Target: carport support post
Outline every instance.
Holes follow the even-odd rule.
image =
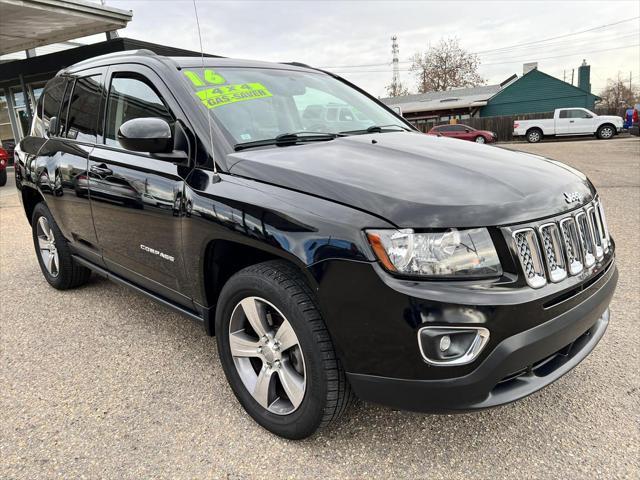
[[[31,124],[33,116],[32,113],[29,97],[25,82],[24,83],[24,78],[22,74],[19,74],[19,79],[22,90],[23,97],[25,104],[26,113],[29,124]],[[28,132],[25,132],[25,135],[28,135]]]

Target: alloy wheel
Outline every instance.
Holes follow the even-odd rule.
[[[481,136],[478,136],[475,140],[476,143],[484,144],[485,142],[485,138]]]
[[[601,137],[607,139],[612,137],[613,135],[613,131],[611,127],[603,127],[601,131]]]
[[[53,277],[57,277],[59,273],[59,257],[55,241],[55,237],[46,217],[44,216],[40,216],[37,223],[37,234],[39,254],[48,273]]]
[[[269,412],[280,415],[287,415],[295,411],[301,404],[306,390],[306,374],[302,350],[295,332],[286,317],[272,304],[266,300],[258,297],[246,297],[237,304],[232,313],[229,328],[229,346],[235,367],[244,385],[258,403]]]

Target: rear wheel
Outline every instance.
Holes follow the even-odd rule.
[[[542,139],[542,132],[541,130],[536,128],[537,129],[532,129],[527,132],[526,137],[528,142],[531,143],[537,143],[541,141]]]
[[[32,233],[34,244],[41,270],[48,283],[56,289],[63,290],[77,287],[87,282],[91,274],[90,270],[76,263],[73,259],[66,240],[60,231],[47,206],[41,202],[35,206],[32,218]]]
[[[225,285],[220,295],[216,317],[217,342],[220,359],[227,378],[237,398],[245,409],[259,424],[273,433],[291,439],[305,438],[339,417],[346,409],[351,397],[350,388],[312,294],[300,272],[285,262],[270,261],[245,268],[232,277]]]
[[[477,136],[475,139],[475,143],[483,144],[487,142],[483,136]]]
[[[615,135],[615,131],[613,126],[609,125],[604,125],[598,128],[597,135],[599,139],[610,139]]]

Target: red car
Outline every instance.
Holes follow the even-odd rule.
[[[4,186],[7,181],[7,175],[6,168],[9,162],[9,154],[4,148],[0,147],[0,186]]]
[[[440,125],[434,127],[427,133],[431,135],[444,136],[466,140],[473,141],[477,143],[494,143],[497,139],[497,134],[494,132],[479,130],[473,128],[465,125],[457,124],[452,125],[446,124],[448,125]]]

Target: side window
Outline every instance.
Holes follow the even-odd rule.
[[[464,132],[466,131],[466,127],[463,125],[455,125],[451,127],[452,131],[459,132]]]
[[[66,132],[68,110],[74,83],[75,82],[73,79],[69,79],[66,83],[66,87],[63,98],[59,115],[59,126],[56,132],[51,132],[51,135],[58,135],[64,136],[64,132]]]
[[[91,76],[77,79],[72,93],[70,99],[68,113],[66,137],[85,142],[95,143],[97,140],[99,120],[100,105],[102,97],[101,92],[101,84],[100,82],[101,74]]]
[[[568,118],[569,118],[569,114],[568,116],[569,111],[567,110],[561,110],[559,114],[559,118],[563,119]]]
[[[144,117],[158,117],[164,119],[171,125],[174,120],[169,110],[157,92],[145,78],[132,74],[113,76],[112,78],[109,93],[108,102],[107,119],[105,127],[105,144],[113,146],[119,146],[117,139],[117,133],[121,125],[128,120]]]
[[[42,116],[43,130],[50,135],[54,135],[58,132],[49,132],[50,117],[59,117],[60,107],[64,96],[67,80],[62,77],[56,77],[49,81],[45,88],[45,91],[41,98],[43,103],[42,106]]]

